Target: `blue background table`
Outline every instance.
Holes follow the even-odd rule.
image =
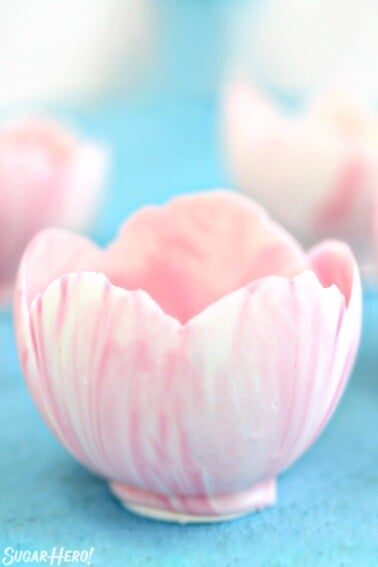
[[[21,376],[15,348],[10,314],[4,314],[0,321],[0,563],[4,548],[10,546],[19,549],[47,549],[64,546],[68,549],[87,549],[95,546],[92,564],[101,566],[222,567],[346,566],[365,567],[378,565],[378,295],[373,289],[365,290],[363,338],[357,364],[348,388],[333,419],[319,440],[293,467],[281,476],[278,486],[279,498],[275,507],[232,522],[215,525],[181,526],[148,521],[126,512],[110,494],[104,481],[93,476],[72,459],[51,436],[34,407]],[[114,154],[108,194],[97,225],[92,235],[101,245],[113,238],[124,218],[133,210],[147,203],[162,203],[175,194],[223,186],[226,180],[217,149],[216,132],[216,106],[212,99],[203,97],[189,101],[152,100],[56,113],[81,129],[85,135],[94,136],[109,144]]]

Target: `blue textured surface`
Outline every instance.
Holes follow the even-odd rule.
[[[53,438],[42,422],[30,399],[19,370],[9,314],[0,319],[0,560],[5,546],[23,549],[49,549],[55,546],[76,549],[95,547],[92,565],[104,566],[221,567],[347,566],[365,567],[378,565],[378,297],[371,291],[365,294],[365,316],[363,338],[357,365],[346,393],[327,430],[307,454],[279,479],[279,501],[275,507],[233,522],[216,525],[185,527],[147,521],[126,512],[110,495],[104,482],[90,474],[72,459]],[[109,194],[94,235],[98,242],[105,242],[112,238],[123,218],[142,204],[163,202],[174,194],[224,185],[225,176],[220,166],[215,137],[215,111],[213,103],[199,100],[185,103],[148,103],[62,113],[75,125],[110,144],[114,151],[114,161]]]

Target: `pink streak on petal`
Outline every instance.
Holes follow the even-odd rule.
[[[340,173],[340,178],[334,183],[334,187],[330,192],[329,199],[324,202],[321,209],[317,215],[316,225],[323,231],[332,230],[334,226],[351,214],[357,205],[359,195],[366,181],[367,176],[369,173],[364,161],[356,157],[355,159],[348,162]]]
[[[312,248],[309,253],[309,267],[314,270],[321,283],[324,287],[328,287],[332,285],[336,285],[345,298],[346,304],[349,304],[356,278],[357,268],[351,251],[346,244],[336,241],[329,240],[322,243]]]

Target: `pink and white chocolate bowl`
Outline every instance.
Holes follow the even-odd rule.
[[[0,304],[7,303],[12,294],[12,288],[21,256],[28,242],[38,231],[47,226],[63,226],[74,230],[86,228],[92,221],[104,189],[108,158],[107,151],[97,143],[80,140],[66,128],[50,120],[40,117],[19,120],[3,127],[0,134]]]
[[[306,246],[325,238],[336,238],[346,241],[352,248],[365,274],[369,274],[372,267],[371,237],[372,233],[372,207],[378,192],[378,117],[370,105],[350,93],[339,91],[328,92],[311,101],[305,112],[293,116],[283,111],[259,90],[244,80],[229,83],[224,92],[222,107],[222,143],[231,179],[236,187],[256,199]]]
[[[45,421],[62,444],[85,466],[107,479],[114,494],[129,509],[146,516],[183,522],[214,521],[231,518],[272,505],[276,498],[276,478],[312,444],[328,422],[346,385],[358,346],[361,314],[360,279],[350,248],[337,241],[322,242],[305,254],[297,243],[251,200],[225,190],[178,197],[162,208],[148,207],[129,218],[115,242],[103,251],[84,238],[59,229],[43,230],[30,244],[21,262],[15,295],[15,322],[19,353],[29,389]]]

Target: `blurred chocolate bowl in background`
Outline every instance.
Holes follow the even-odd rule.
[[[267,0],[256,3],[249,1],[239,2],[240,9],[230,18],[228,51],[221,98],[220,143],[229,177],[236,188],[250,194],[265,206],[307,246],[322,238],[337,238],[347,241],[355,252],[365,281],[375,280],[377,272],[373,244],[374,225],[373,212],[378,190],[378,82],[373,61],[378,49],[376,29],[378,24],[378,5],[371,0],[343,2],[339,0]]]
[[[109,155],[106,148],[90,140],[83,140],[73,132],[65,128],[55,121],[34,117],[24,119],[4,125],[0,132],[0,307],[9,305],[12,294],[14,280],[22,253],[29,240],[40,230],[48,226],[72,227],[82,231],[92,227],[99,212],[106,185]]]
[[[222,132],[224,153],[234,185],[256,198],[289,228],[293,231],[305,246],[310,246],[320,239],[337,238],[348,242],[354,250],[364,274],[368,278],[373,266],[372,244],[373,212],[378,186],[378,117],[369,106],[346,92],[325,93],[320,99],[311,102],[303,112],[290,115],[248,82],[231,82],[224,91]]]

